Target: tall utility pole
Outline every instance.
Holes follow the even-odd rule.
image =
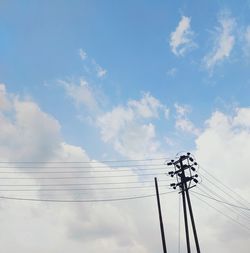
[[[162,245],[163,249],[163,253],[167,253],[166,242],[165,238],[164,227],[162,218],[161,207],[159,194],[157,178],[155,176],[154,180],[155,182],[155,186],[156,192],[157,202],[159,217],[160,227],[161,233]]]
[[[198,176],[199,175],[193,173],[196,171],[195,165],[196,167],[197,163],[195,162],[193,157],[191,157],[190,153],[185,154],[187,155],[183,155],[179,157],[179,158],[175,160],[171,160],[171,162],[167,163],[167,165],[172,166],[174,166],[174,171],[170,171],[168,174],[172,177],[176,176],[176,178],[177,182],[175,183],[170,184],[170,186],[174,188],[174,189],[179,188],[182,195],[183,206],[184,220],[186,237],[187,251],[189,253],[191,253],[188,224],[187,209],[186,203],[187,203],[193,232],[197,253],[200,253],[200,249],[199,244],[196,228],[194,218],[191,201],[190,199],[189,190],[190,188],[195,187],[198,182],[197,178]],[[186,176],[186,172],[188,169],[189,175],[190,176]]]

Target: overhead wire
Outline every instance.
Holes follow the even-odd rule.
[[[167,169],[163,167],[143,168],[139,168],[131,167],[131,169],[120,169],[118,168],[110,170],[94,170],[96,168],[93,168],[93,170],[78,170],[62,171],[29,171],[1,171],[0,169],[0,174],[41,174],[62,174],[73,173],[71,174],[78,173],[113,173],[122,172],[141,171],[145,171],[160,170]],[[42,168],[45,169],[47,169],[47,167]],[[38,168],[34,168],[32,169],[36,169]],[[72,167],[67,167],[70,168]],[[82,167],[77,167],[80,168]],[[55,166],[54,168],[56,168]],[[25,169],[27,169],[26,167]],[[19,168],[20,170],[20,167]]]
[[[129,181],[111,182],[97,182],[91,183],[93,182],[87,183],[70,183],[52,184],[0,184],[0,188],[3,187],[42,187],[59,186],[57,187],[64,186],[84,186],[89,185],[87,186],[104,185],[114,185],[133,184],[140,184],[151,183],[154,181],[148,180],[145,180],[141,181]],[[171,179],[161,179],[160,182],[167,182],[171,181]]]
[[[154,188],[155,186],[151,185],[153,186],[134,186],[120,187],[96,188],[64,188],[44,189],[45,188],[39,189],[0,189],[0,193],[3,192],[40,192],[45,191],[49,192],[66,191],[87,191],[110,190],[122,190],[135,189],[139,189]],[[170,185],[162,185],[162,187],[166,187]]]
[[[217,188],[225,194],[231,198],[235,201],[246,206],[248,205],[243,204],[242,201],[240,201],[231,194],[224,190],[222,187],[218,186],[219,185],[213,182],[202,174],[203,173],[200,173],[202,176],[204,178],[211,184]]]
[[[170,158],[150,158],[146,159],[133,159],[115,160],[102,160],[98,161],[94,160],[86,161],[0,161],[0,164],[66,164],[71,163],[80,164],[105,163],[116,163],[135,162],[144,162],[153,161],[166,160],[170,160]]]
[[[199,165],[199,168],[205,172],[216,181],[232,193],[236,195],[238,197],[242,199],[242,201],[246,202],[249,206],[250,204],[249,200],[247,200],[238,193],[237,192],[233,190],[219,179],[217,178],[209,172],[204,168]]]
[[[134,177],[138,177],[142,176],[146,177],[147,176],[162,175],[166,175],[166,173],[149,173],[145,174],[144,173],[140,174],[134,174],[124,175],[120,175],[96,176],[77,176],[59,177],[33,177],[33,179],[47,180],[64,179],[81,179],[106,178],[119,178]],[[0,180],[14,179],[23,180],[27,180],[32,179],[29,177],[0,177]]]
[[[237,208],[245,210],[250,211],[250,208],[245,208],[247,207],[241,206],[235,205],[235,204],[220,200],[221,199],[217,199],[211,196],[204,194],[199,193],[195,191],[192,191],[192,193],[194,193],[204,197],[208,198],[217,202],[221,203]]]
[[[235,215],[236,215],[237,218],[241,218],[245,222],[249,223],[250,222],[250,218],[249,213],[245,212],[244,210],[236,209],[229,205],[224,204],[226,203],[230,203],[231,202],[224,198],[216,192],[213,191],[203,184],[202,187],[204,188],[199,188],[195,190],[198,190],[202,193],[199,193],[204,195],[209,196],[212,198],[216,198],[220,200],[221,201],[220,203],[225,209],[223,210],[224,212],[227,211]]]
[[[249,228],[243,224],[237,221],[237,220],[230,216],[224,213],[215,207],[209,204],[209,203],[195,195],[193,195],[193,196],[201,201],[211,208],[215,210],[219,213],[225,217],[229,219],[235,223],[239,225],[250,233],[250,228]]]
[[[92,166],[71,166],[73,165],[67,166],[33,166],[35,165],[29,166],[1,166],[0,169],[5,169],[3,168],[12,169],[76,169],[74,168],[83,169],[98,169],[102,168],[106,169],[111,168],[118,168],[116,169],[123,168],[129,168],[140,169],[136,167],[150,167],[161,166],[165,166],[165,165],[161,163],[156,163],[158,164],[144,164],[120,165],[108,165],[96,166],[98,165]]]
[[[233,199],[236,203],[240,203],[239,204],[244,206],[247,207],[247,206],[243,204],[226,191],[225,191],[219,187],[219,186],[208,179],[206,177],[206,181],[203,182],[203,184],[201,184],[201,186],[224,202],[231,202],[227,200],[224,196],[222,196],[215,191],[215,189],[213,190],[206,186],[205,182],[207,181],[212,185],[216,187],[216,189],[218,189],[227,196],[228,196]],[[234,210],[233,211],[233,212],[240,216],[244,218],[247,218],[249,222],[250,220],[250,214],[245,212],[246,211],[239,211],[239,213]],[[201,190],[203,189],[198,189]],[[232,211],[232,209],[230,210]]]
[[[78,200],[70,199],[48,199],[30,198],[11,197],[4,196],[0,196],[0,199],[11,200],[23,201],[38,202],[43,202],[62,203],[82,203],[101,202],[110,202],[121,201],[130,200],[147,198],[156,196],[154,195],[156,194],[150,194],[146,195],[143,195],[126,197],[118,198],[97,199],[82,199]],[[176,191],[168,191],[170,192],[166,192],[160,193],[160,195],[164,195],[172,193],[176,193]]]

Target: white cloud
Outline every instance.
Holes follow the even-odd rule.
[[[114,141],[114,148],[122,155],[131,159],[150,157],[156,157],[160,152],[159,147],[160,149],[160,142],[156,140],[155,126],[151,123],[146,124],[135,124],[127,125],[125,130],[124,128],[122,132],[120,132],[120,136],[116,136],[116,138]]]
[[[5,252],[22,252],[51,253],[58,252],[65,253],[72,251],[76,253],[85,252],[122,253],[135,252],[139,253],[160,252],[161,246],[157,209],[155,198],[134,201],[78,204],[74,203],[43,203],[8,201],[2,199],[0,213],[1,227],[4,232],[1,236],[1,244]],[[9,107],[0,107],[0,152],[1,160],[35,160],[68,162],[73,161],[85,161],[85,166],[92,167],[91,171],[83,174],[87,176],[92,176],[97,174],[95,166],[106,166],[105,170],[112,171],[117,170],[99,162],[94,165],[89,163],[91,160],[83,148],[68,144],[63,141],[60,131],[60,125],[56,119],[41,110],[35,102],[8,93],[2,85],[4,92],[0,96],[6,100]],[[207,120],[206,127],[196,140],[195,153],[198,163],[215,175],[224,183],[230,186],[246,198],[249,198],[249,181],[250,175],[249,164],[250,142],[250,108],[237,108],[232,116],[217,111]],[[249,253],[249,236],[241,227],[220,215],[213,210],[197,201],[192,193],[192,200],[196,223],[202,249],[211,252],[216,248],[220,253],[232,253],[238,251],[242,253]],[[154,155],[157,145],[156,130],[153,124],[147,122],[149,114],[155,119],[155,114],[141,113],[133,103],[124,107],[114,115],[125,114],[126,118],[124,124],[122,117],[118,120],[117,132],[121,131],[117,137],[109,137],[117,139],[121,153],[126,153],[128,157],[134,157],[134,151],[138,152],[137,158],[148,152],[147,157]],[[32,193],[6,193],[2,192],[1,195],[9,196],[45,198],[44,196],[63,199],[102,198],[121,196],[142,195],[155,192],[151,189],[137,189],[134,195],[134,190],[118,191],[96,191],[77,193],[65,189],[63,193],[43,193],[36,191]],[[178,239],[178,207],[179,201],[177,191],[176,194],[161,195],[162,203],[169,203],[162,206],[164,218],[169,251],[175,252]],[[13,180],[16,188],[19,183],[37,184],[37,189],[46,189],[40,183],[57,183],[56,179],[50,180],[39,179],[37,175],[31,175],[25,172],[25,177],[29,175],[29,180]],[[91,183],[104,182],[104,178],[100,179],[63,179],[59,183]],[[229,214],[241,222],[241,218],[224,207],[223,213]],[[190,111],[179,104],[178,110],[181,115],[185,115]],[[140,180],[135,171],[131,170],[122,174],[134,175],[133,180]],[[120,182],[123,180],[109,177],[106,182]],[[197,189],[207,184],[207,180],[203,176],[203,180]],[[160,190],[169,191],[168,187],[161,185]],[[158,114],[164,111],[158,106]],[[23,168],[14,171],[24,173]],[[2,184],[11,181],[1,179]],[[112,175],[104,172],[98,175]],[[68,176],[77,175],[72,172]],[[153,186],[153,177],[152,184],[141,184]],[[30,168],[34,171],[40,168]],[[166,179],[165,174],[161,179]],[[202,172],[201,168],[198,173]],[[214,202],[210,203],[215,206]]]
[[[30,251],[39,253],[46,252],[50,253],[59,252],[65,253],[73,250],[77,253],[83,250],[87,252],[121,253],[130,252],[147,253],[160,250],[160,243],[158,243],[158,221],[152,214],[155,209],[155,198],[131,202],[118,202],[74,204],[70,203],[57,203],[49,204],[33,202],[2,200],[0,216],[2,230],[6,232],[1,237],[2,246],[6,252],[23,252]],[[89,164],[90,159],[83,149],[63,142],[60,136],[60,125],[53,117],[42,111],[36,103],[7,93],[3,84],[0,89],[5,90],[5,95],[1,94],[10,106],[7,110],[1,107],[0,112],[1,127],[0,140],[0,153],[1,161],[28,161],[61,162],[80,161],[85,162],[84,166],[93,167],[89,172],[85,171],[84,176],[98,175],[94,171],[99,170],[98,176],[107,176],[106,172],[100,173],[100,169],[94,167],[105,166],[105,170],[112,171],[115,170],[102,163]],[[0,196],[10,196],[14,197],[62,199],[112,198],[133,195],[133,191],[92,191],[75,193],[64,188],[64,192],[39,192],[39,188],[45,190],[46,186],[40,184],[67,183],[97,183],[104,182],[104,179],[84,179],[80,178],[59,180],[39,179],[37,174],[26,173],[27,168],[13,169],[9,168],[9,172],[22,172],[24,175],[16,174],[29,179],[11,181],[17,188],[19,184],[36,184],[34,192],[10,192],[2,192]],[[151,124],[142,126],[138,134],[146,134],[149,138],[154,137],[154,128]],[[134,175],[133,180],[138,180],[135,171],[123,172],[123,175]],[[136,195],[152,193],[152,191],[137,189]],[[109,183],[118,182],[116,178],[107,178]],[[29,170],[33,171],[45,171],[34,166]],[[64,177],[77,175],[73,173],[63,173]],[[2,184],[11,182],[1,179]],[[41,242],[42,237],[46,243]],[[48,173],[49,177],[55,177]],[[143,219],[141,214],[143,211]]]
[[[107,74],[107,70],[102,67],[93,59],[92,60],[92,64],[94,68],[94,72],[95,71],[98,78],[102,78],[106,76]]]
[[[209,70],[213,70],[214,66],[221,62],[227,58],[229,58],[230,55],[235,43],[235,37],[233,34],[236,24],[235,19],[231,17],[230,17],[228,13],[222,13],[219,17],[219,22],[220,26],[216,28],[216,35],[214,41],[214,46],[211,52],[204,57],[204,59],[205,67]]]
[[[97,75],[100,79],[101,78],[105,76],[106,76],[107,72],[107,70],[106,70],[100,66],[98,64],[96,67]]]
[[[176,68],[169,68],[171,69],[167,70],[167,75],[172,77],[176,76],[177,70]]]
[[[1,148],[0,149],[0,157],[5,157],[6,159],[29,160],[36,159],[40,160],[47,159],[51,156],[53,156],[53,152],[57,147],[60,137],[59,133],[60,127],[59,123],[54,119],[48,115],[42,112],[40,108],[33,102],[29,100],[23,101],[15,97],[5,93],[3,101],[10,105],[6,108],[1,108],[0,117],[1,130],[0,137]]]
[[[191,18],[190,17],[182,16],[182,17],[175,31],[171,33],[170,38],[170,42],[169,42],[171,49],[174,54],[178,56],[182,56],[189,50],[195,47],[196,45],[193,41],[193,36],[194,34],[192,30],[191,29],[191,24],[190,26],[191,20]]]
[[[132,158],[140,156],[140,157],[144,157],[149,154],[156,153],[159,147],[159,143],[155,139],[156,135],[154,125],[151,123],[146,122],[146,120],[155,119],[159,117],[159,113],[163,112],[165,117],[168,117],[168,109],[155,98],[146,92],[140,100],[129,100],[126,106],[116,106],[113,110],[98,117],[97,124],[101,131],[102,139],[106,142],[112,143],[116,151],[127,157]]]
[[[98,78],[102,78],[107,75],[107,70],[102,67],[97,63],[96,62],[94,59],[90,59],[92,60],[90,61],[91,65],[87,64],[84,67],[84,68],[86,71],[87,72],[94,71],[96,74]],[[87,54],[81,47],[79,50],[79,55],[82,61],[85,61],[87,58]]]
[[[186,105],[181,105],[176,103],[175,105],[176,113],[176,121],[175,125],[176,129],[180,130],[184,132],[193,134],[198,136],[200,132],[200,130],[188,119],[188,115],[191,111],[191,110],[190,106]]]
[[[111,112],[108,112],[98,118],[98,124],[101,129],[102,139],[106,142],[112,139],[119,134],[120,129],[125,128],[126,124],[134,120],[134,113],[131,109],[127,109],[120,106],[116,106]]]
[[[165,114],[167,117],[168,113],[168,109],[157,99],[148,93],[144,93],[142,99],[140,100],[129,100],[128,102],[128,106],[135,110],[137,114],[144,118],[157,118],[159,117],[159,113],[161,110],[165,111]]]
[[[9,108],[9,103],[7,97],[5,85],[1,84],[0,85],[0,109],[3,110]]]
[[[190,133],[195,135],[199,135],[200,131],[198,128],[196,128],[194,124],[189,119],[183,118],[181,118],[176,120],[176,125],[175,123],[176,128],[185,132]]]
[[[70,81],[66,81],[60,80],[59,83],[62,84],[65,90],[67,95],[71,98],[72,98],[76,106],[85,105],[90,111],[94,111],[98,110],[98,104],[94,91],[87,81],[81,78],[79,81],[79,84],[74,83],[76,82]]]
[[[250,134],[250,108],[237,108],[232,115],[228,115],[219,111],[214,112],[210,119],[207,120],[206,127],[196,141],[196,157],[200,165],[226,185],[248,200],[248,203],[239,197],[209,176],[204,170],[200,169],[203,177],[201,184],[198,188],[205,189],[202,185],[209,187],[209,189],[216,192],[225,198],[227,202],[234,203],[240,205],[246,205],[249,207],[249,196],[250,190],[249,181],[250,175],[249,164],[250,142],[249,144]],[[203,237],[207,236],[203,246],[209,249],[211,242],[211,234],[215,234],[218,239],[216,243],[216,248],[219,248],[222,253],[230,251],[233,252],[240,250],[240,252],[248,252],[247,248],[249,236],[242,227],[234,223],[216,212],[211,208],[204,205],[208,213],[208,209],[210,214],[203,222],[204,232]],[[210,202],[206,199],[213,207],[218,208],[226,215],[230,216],[238,222],[249,227],[249,219],[243,218],[241,211],[239,215],[237,208],[231,209],[215,202]],[[231,195],[235,197],[234,199],[219,190],[216,186],[220,187]],[[208,179],[215,183],[215,185],[210,184]],[[236,203],[235,199],[241,201]],[[210,224],[213,219],[213,225]],[[228,246],[225,248],[225,242]],[[203,211],[198,209],[197,212]],[[218,197],[213,194],[214,197]]]
[[[84,61],[87,57],[87,53],[81,48],[79,50],[79,55],[82,61],[83,60]]]
[[[185,116],[191,112],[191,110],[190,106],[186,105],[181,105],[177,103],[174,104],[176,110],[177,116],[180,117],[187,117]]]
[[[233,125],[247,128],[250,128],[250,109],[248,108],[236,108],[236,114],[233,120]]]

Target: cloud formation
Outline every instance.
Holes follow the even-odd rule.
[[[81,253],[83,249],[87,252],[121,253],[136,252],[140,253],[159,252],[161,248],[160,235],[155,198],[125,202],[117,202],[74,204],[65,203],[53,204],[8,201],[1,201],[0,219],[2,228],[5,232],[1,237],[2,247],[8,252],[25,251],[29,250],[40,253],[45,251],[49,253],[60,252],[64,253],[72,251]],[[85,149],[64,142],[60,133],[60,125],[57,120],[45,112],[33,101],[21,98],[7,92],[4,85],[0,85],[0,96],[6,104],[0,107],[0,119],[1,123],[0,144],[1,161],[6,161],[34,159],[46,162],[58,162],[83,161],[91,170],[84,176],[92,176],[97,174],[98,166],[105,166],[105,170],[110,171],[116,170],[97,160],[94,167]],[[214,191],[218,191],[215,186],[211,185],[204,175],[203,167],[246,198],[250,195],[249,181],[250,173],[248,169],[250,147],[249,143],[250,135],[250,108],[236,108],[234,113],[230,115],[217,111],[207,120],[204,129],[196,139],[196,144],[194,151],[198,162],[201,166],[199,173],[203,178],[201,184],[191,190],[202,189],[207,186]],[[140,100],[131,100],[125,105],[114,109],[103,115],[103,122],[107,124],[103,134],[109,140],[117,140],[121,145],[121,152],[128,157],[151,157],[158,148],[154,150],[154,146],[158,141],[154,125],[148,121],[160,117],[164,117],[165,106],[150,94],[144,94]],[[202,250],[213,251],[215,246],[221,253],[230,253],[238,250],[242,253],[247,253],[249,249],[248,244],[249,237],[239,225],[218,214],[213,208],[209,209],[204,203],[197,200],[192,193],[192,198]],[[128,194],[128,192],[113,191],[108,193],[105,190],[75,193],[67,189],[62,193],[43,193],[38,191],[46,187],[41,185],[55,183],[55,179],[51,180],[44,180],[24,172],[23,168],[16,168],[15,172],[23,171],[24,175],[31,177],[25,181],[15,181],[16,186],[21,183],[37,185],[33,193],[12,192],[10,196],[32,196],[36,198],[43,198],[47,197],[79,199],[84,198],[104,198],[111,195],[115,196]],[[167,229],[166,233],[169,250],[175,252],[178,239],[178,214],[177,210],[179,201],[176,194],[162,195],[162,203],[169,203],[162,206]],[[244,222],[242,212],[235,212],[221,205],[209,202],[214,207],[240,222]],[[103,179],[88,179],[84,181],[79,177],[73,180],[62,179],[59,183],[104,183]],[[183,118],[191,110],[186,106],[176,105],[177,113]],[[138,183],[141,179],[133,169],[122,174],[135,175],[134,180]],[[118,183],[117,178],[108,178],[109,182]],[[168,191],[168,186],[161,185],[161,189]],[[30,169],[40,172],[39,168]],[[97,175],[108,175],[103,172]],[[73,172],[66,175],[74,176]],[[165,173],[163,179],[167,180]],[[214,237],[219,238],[215,242]],[[141,193],[138,188],[137,194]],[[109,124],[111,128],[109,133]]]
[[[73,81],[59,80],[59,83],[62,85],[65,90],[66,94],[73,100],[74,104],[78,107],[82,105],[86,107],[89,111],[97,111],[99,108],[98,102],[95,94],[93,89],[85,79],[81,78],[80,77],[79,84]]]
[[[79,55],[82,61],[83,60],[84,61],[87,57],[87,53],[81,48],[79,50]]]
[[[221,13],[218,20],[220,26],[216,27],[216,32],[214,40],[214,45],[212,51],[205,56],[203,60],[204,60],[205,66],[211,72],[216,65],[229,57],[233,49],[235,42],[235,37],[233,33],[236,26],[236,22],[234,18],[233,18],[227,13]]]
[[[198,136],[200,134],[200,130],[193,124],[193,122],[188,119],[188,115],[191,111],[191,109],[189,106],[185,105],[181,105],[176,103],[175,105],[176,113],[176,121],[175,125],[176,129],[188,133]]]
[[[162,104],[154,97],[146,92],[140,100],[129,100],[126,106],[118,106],[98,117],[97,121],[97,125],[100,129],[102,138],[105,142],[109,142],[113,144],[116,151],[117,151],[124,156],[131,158],[139,157],[143,158],[150,154],[151,156],[159,151],[159,144],[156,140],[155,126],[148,120],[157,119],[160,113],[163,113],[164,117],[168,117],[168,108]]]
[[[188,51],[195,47],[196,45],[193,40],[193,36],[194,34],[192,30],[191,29],[191,19],[190,17],[182,16],[182,17],[175,31],[171,33],[170,38],[170,42],[169,42],[172,52],[177,56],[182,56]]]
[[[98,65],[96,65],[97,76],[100,78],[104,77],[105,75],[106,77],[107,71],[107,70]]]
[[[6,252],[31,251],[39,253],[46,252],[50,253],[59,252],[65,253],[71,250],[77,253],[83,250],[87,252],[121,253],[130,252],[148,253],[161,248],[158,243],[158,224],[152,213],[156,204],[153,198],[134,202],[118,203],[111,202],[90,204],[86,202],[84,205],[71,203],[49,204],[33,202],[1,201],[0,219],[2,220],[2,228],[5,232],[1,237],[1,243]],[[1,131],[0,136],[0,155],[1,161],[43,161],[45,165],[50,162],[61,162],[80,161],[91,170],[85,171],[84,176],[93,177],[98,172],[98,176],[107,176],[106,172],[100,173],[100,166],[104,166],[106,171],[115,171],[107,165],[96,161],[95,165],[90,163],[90,159],[83,148],[65,143],[60,137],[60,124],[53,117],[42,111],[35,102],[7,93],[4,85],[0,85],[0,96],[8,107],[0,105],[0,114]],[[20,174],[27,179],[11,181],[17,188],[21,184],[37,186],[30,192],[4,192],[1,196],[23,197],[40,199],[88,199],[95,198],[99,199],[132,195],[127,191],[83,191],[73,192],[64,186],[64,191],[56,192],[46,192],[46,185],[58,183],[63,184],[86,184],[90,188],[88,184],[103,183],[99,178],[82,179],[72,172],[67,172],[62,180],[41,178],[36,174],[27,173],[28,169],[23,166],[22,168],[14,168],[7,171]],[[34,165],[29,171],[45,173],[44,168],[40,168]],[[129,170],[122,175],[134,175],[133,180],[139,180],[135,171]],[[113,182],[117,183],[118,178],[108,178],[109,185]],[[138,190],[136,194],[147,194],[147,192]],[[47,177],[55,178],[49,173]],[[141,220],[141,212],[145,214]],[[75,179],[66,179],[71,176]],[[3,183],[9,183],[1,179]]]
[[[204,130],[196,140],[196,157],[201,165],[200,174],[202,178],[202,182],[199,187],[206,194],[212,195],[218,199],[233,203],[242,206],[249,207],[249,195],[250,189],[249,182],[250,173],[248,168],[250,147],[249,141],[250,135],[250,108],[236,108],[234,112],[230,115],[223,113],[219,111],[215,111],[212,115],[206,122],[206,126]],[[207,198],[205,201],[209,203],[210,207],[200,201],[201,207],[205,208],[209,208],[210,212],[202,218],[206,229],[202,235],[205,239],[203,247],[209,248],[212,240],[211,234],[215,234],[218,239],[215,243],[214,247],[219,248],[221,252],[235,251],[248,252],[246,240],[249,234],[249,214],[237,209],[210,201]],[[219,181],[216,181],[211,174],[216,176]],[[213,207],[221,212],[219,216],[217,211]],[[226,189],[224,185],[229,186]],[[210,224],[213,219],[213,225]],[[208,170],[205,173],[204,169]]]

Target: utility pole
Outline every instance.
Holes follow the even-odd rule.
[[[162,245],[163,249],[163,253],[167,253],[166,242],[165,238],[164,227],[162,218],[161,207],[159,193],[158,186],[158,182],[156,176],[154,179],[155,183],[155,187],[156,191],[157,202],[159,217],[160,227],[161,233]]]
[[[187,155],[181,155],[178,159],[174,160],[170,160],[172,161],[166,164],[169,166],[174,166],[174,171],[170,171],[168,174],[172,177],[176,176],[176,181],[178,182],[170,184],[170,186],[174,188],[174,189],[179,188],[182,195],[183,206],[184,220],[186,237],[187,251],[189,253],[191,253],[188,224],[187,209],[186,203],[187,203],[193,232],[197,253],[200,253],[200,248],[194,218],[189,192],[189,189],[195,187],[198,182],[197,178],[198,176],[199,175],[193,173],[196,171],[196,167],[197,163],[195,162],[193,157],[191,157],[190,153],[185,154]],[[186,176],[186,171],[188,170],[189,172],[189,176]]]

